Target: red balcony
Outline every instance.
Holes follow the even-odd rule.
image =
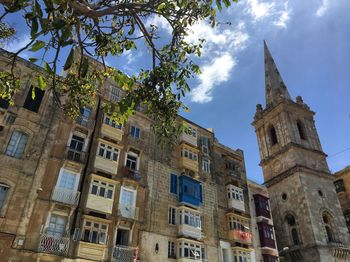
[[[229,231],[229,239],[235,241],[235,242],[239,242],[247,244],[251,244],[252,242],[252,233],[234,229]]]

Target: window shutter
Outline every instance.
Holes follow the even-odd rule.
[[[202,197],[203,191],[202,193],[203,189],[202,191],[202,185],[201,183],[199,188],[200,192],[200,203],[203,203],[203,195]]]
[[[173,174],[171,174],[170,183],[170,192],[174,194],[177,194],[178,190],[177,187],[178,186],[177,183],[178,182],[177,179],[177,175]]]

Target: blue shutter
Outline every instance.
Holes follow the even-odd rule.
[[[200,203],[204,202],[203,201],[202,190],[203,192],[202,188],[202,184],[201,183],[199,188],[200,192]]]
[[[177,194],[178,190],[177,192],[177,175],[173,174],[171,174],[170,181],[170,192],[174,194]]]

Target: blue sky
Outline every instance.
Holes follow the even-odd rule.
[[[191,95],[186,98],[186,103],[190,108],[190,112],[183,115],[202,126],[214,128],[216,136],[220,142],[231,147],[244,150],[247,173],[248,177],[259,182],[263,182],[262,172],[258,164],[260,160],[255,133],[251,124],[257,103],[265,104],[263,56],[263,42],[265,38],[292,97],[300,95],[316,114],[315,118],[318,131],[324,151],[329,155],[328,161],[331,171],[335,172],[350,164],[350,150],[344,150],[350,148],[350,18],[350,0],[268,0],[242,0],[225,10],[218,16],[222,24],[214,29],[204,23],[198,24],[192,28],[187,40],[193,42],[202,37],[207,39],[201,58],[197,60],[202,69],[202,75],[190,81],[192,89]],[[128,52],[118,60],[108,60],[109,64],[116,66],[131,74],[149,63],[149,57],[145,48],[138,46],[138,52]],[[29,40],[29,36],[18,21],[10,17],[11,22],[19,28],[18,40],[5,48],[12,51]],[[159,36],[167,37],[170,29],[165,22],[157,17],[153,17],[147,22],[159,26]],[[29,53],[24,53],[24,57],[28,57]],[[229,21],[231,25],[224,24]]]

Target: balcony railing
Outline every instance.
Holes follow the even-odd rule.
[[[136,220],[138,219],[138,211],[139,211],[138,207],[136,207],[128,205],[119,204],[118,209],[118,215],[124,217],[124,218],[128,218]]]
[[[66,149],[66,158],[69,160],[80,163],[85,163],[86,157],[86,152],[73,149],[68,146]]]
[[[40,237],[39,247],[38,250],[39,252],[56,254],[57,255],[67,255],[69,248],[70,237],[59,237],[46,234],[42,234]]]
[[[123,170],[123,176],[127,178],[134,179],[132,180],[140,181],[142,177],[140,172],[136,170],[133,170],[127,167],[124,167]]]
[[[114,247],[112,257],[112,262],[132,262],[137,261],[138,257],[138,247],[132,247],[126,246],[118,245]]]
[[[73,190],[57,187],[56,186],[53,192],[52,199],[52,200],[63,203],[71,205],[77,205],[79,200],[80,192]]]

